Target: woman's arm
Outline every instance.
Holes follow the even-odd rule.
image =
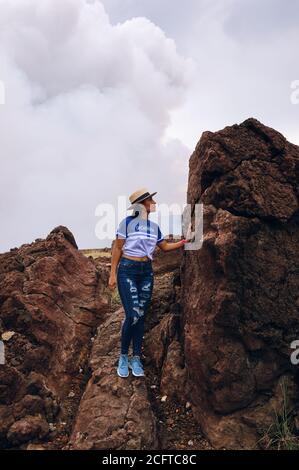
[[[185,239],[183,239],[177,242],[171,243],[166,242],[166,240],[163,240],[159,243],[157,245],[161,250],[165,251],[169,251],[177,249],[181,247],[186,243],[189,242]]]
[[[116,271],[120,258],[122,254],[122,248],[125,242],[125,239],[117,238],[114,241],[112,250],[111,263],[111,267],[109,280],[108,285],[110,289],[114,289],[116,286]]]

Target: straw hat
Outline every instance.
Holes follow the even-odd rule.
[[[142,201],[156,194],[157,192],[150,193],[147,188],[142,188],[132,193],[129,197],[129,199],[131,203],[131,206],[126,209],[129,210],[130,210],[134,208],[134,204]]]

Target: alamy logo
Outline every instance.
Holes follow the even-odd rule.
[[[186,240],[183,247],[184,250],[198,250],[202,247],[203,239],[203,203],[194,202],[183,206],[183,211],[181,204],[174,203],[172,204],[159,204],[159,215],[164,222],[162,230],[166,236],[170,234],[178,236],[183,235]],[[115,208],[114,204],[108,203],[101,203],[96,207],[95,215],[101,217],[97,223],[95,231],[97,238],[101,240],[110,239],[115,239],[115,212]],[[122,238],[127,238],[129,234],[135,233],[136,235],[143,233],[151,237],[150,234],[160,237],[159,223],[152,221],[154,224],[146,224],[143,218],[140,222],[132,215],[123,217],[119,224],[119,233]],[[123,213],[127,205],[126,196],[118,196],[118,205],[117,212]],[[142,213],[142,209],[138,208],[135,212]]]
[[[298,365],[299,363],[299,340],[295,340],[291,342],[290,348],[296,350],[290,355],[291,363],[294,365]]]
[[[5,363],[5,355],[4,346],[4,342],[0,340],[0,365],[4,365]]]
[[[5,86],[3,81],[1,79],[0,82],[0,105],[4,105],[5,103]]]
[[[291,87],[294,91],[291,93],[290,97],[291,103],[295,105],[299,104],[299,80],[295,80],[291,83]]]

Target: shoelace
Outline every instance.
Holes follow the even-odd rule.
[[[127,361],[127,359],[123,356],[121,356],[120,366],[126,365]]]
[[[133,357],[131,361],[132,362],[136,362],[139,367],[142,368],[142,365],[139,357]]]

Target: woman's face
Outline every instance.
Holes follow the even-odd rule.
[[[152,197],[151,197],[144,200],[143,203],[148,213],[149,212],[154,212],[156,209],[156,203]]]

